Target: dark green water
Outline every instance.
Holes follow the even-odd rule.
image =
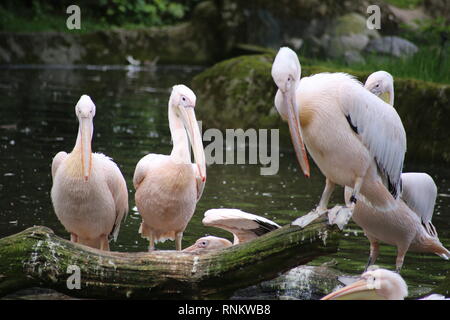
[[[97,108],[94,124],[93,150],[111,156],[119,166],[127,181],[129,190],[130,208],[135,208],[132,178],[135,166],[141,157],[150,152],[166,154],[170,153],[171,143],[167,117],[167,103],[172,85],[182,83],[189,85],[192,78],[199,70],[194,68],[166,67],[153,72],[147,71],[133,72],[118,68],[114,69],[103,67],[73,69],[21,67],[0,70],[0,238],[12,234],[34,225],[48,226],[65,239],[69,237],[53,212],[50,198],[52,157],[59,151],[71,151],[75,142],[78,125],[74,112],[74,106],[82,94],[90,94]],[[199,237],[208,234],[232,238],[229,234],[219,229],[204,227],[201,223],[204,211],[211,208],[232,207],[267,217],[282,225],[288,223],[316,206],[324,185],[324,178],[314,166],[311,179],[306,180],[300,173],[294,156],[288,149],[280,155],[280,170],[276,176],[260,176],[260,165],[212,165],[208,167],[208,179],[204,193],[195,213],[184,234],[183,247],[190,245]],[[444,278],[450,269],[450,263],[434,255],[408,253],[402,273],[413,293],[432,287]],[[439,193],[433,221],[444,245],[450,248],[450,170],[430,163],[414,164],[406,163],[405,171],[425,171],[434,177]],[[360,229],[353,223],[348,226],[338,254],[316,260],[313,265],[334,259],[338,262],[337,268],[354,275],[362,272],[368,256],[369,244]],[[112,244],[112,250],[123,251],[146,251],[148,243],[137,234],[141,217],[132,209],[126,221],[122,226],[117,243]],[[382,245],[378,265],[393,269],[395,261],[395,248]],[[342,203],[342,189],[338,187],[331,202]],[[174,242],[167,242],[157,247],[161,249],[174,249]],[[197,109],[202,107],[201,101],[197,101]]]

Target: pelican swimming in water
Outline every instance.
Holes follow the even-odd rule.
[[[373,269],[362,274],[359,280],[353,283],[335,291],[322,298],[321,300],[404,300],[404,298],[408,296],[408,288],[406,283],[402,277],[398,273],[383,269]],[[437,294],[432,294],[419,300],[448,300],[444,296]]]
[[[366,89],[350,75],[342,73],[322,73],[300,79],[301,67],[296,53],[288,48],[284,47],[279,50],[272,67],[272,77],[278,88],[275,98],[275,106],[282,118],[287,121],[297,158],[305,176],[309,177],[309,166],[305,146],[317,165],[326,178],[326,185],[315,212],[325,213],[331,195],[336,184],[352,187],[351,205],[339,211],[349,217],[360,194],[376,208],[383,211],[393,209],[397,206],[396,198],[400,195],[401,175],[406,147],[406,134],[399,116],[392,106],[384,102]]]
[[[128,193],[125,180],[116,164],[108,157],[99,153],[91,153],[91,143],[93,132],[93,119],[96,111],[96,107],[89,96],[83,95],[79,100],[75,108],[75,112],[79,122],[78,134],[75,146],[71,153],[59,152],[54,158],[52,164],[52,173],[53,185],[51,191],[51,197],[55,212],[60,221],[71,236],[71,241],[79,243],[103,250],[109,250],[109,238],[116,240],[122,220],[128,212]]]
[[[387,103],[393,106],[394,104],[394,82],[393,78],[391,74],[385,71],[378,71],[371,74],[366,80],[364,87]]]
[[[366,203],[364,197],[356,204],[352,218],[364,231],[370,243],[370,254],[367,267],[376,262],[379,252],[379,241],[396,246],[397,248],[396,268],[398,272],[400,271],[407,251],[425,252],[434,253],[447,260],[450,259],[450,253],[440,242],[435,228],[431,222],[437,194],[437,188],[432,178],[427,173],[402,173],[402,193],[401,198],[397,200],[398,205],[396,210],[388,211],[380,211]],[[345,198],[347,203],[351,195],[351,191],[347,186],[345,189]]]
[[[135,197],[136,205],[142,218],[142,222],[139,231],[143,237],[148,238],[150,242],[149,250],[154,250],[155,243],[164,241],[168,239],[176,241],[176,249],[181,251],[183,233],[194,212],[202,193],[206,179],[206,164],[202,141],[194,110],[196,102],[196,97],[193,91],[184,85],[175,85],[169,98],[168,109],[169,126],[173,142],[173,148],[170,155],[148,154],[139,161],[136,167],[133,179],[133,183],[136,190]],[[188,138],[192,146],[195,164],[191,163],[190,148]]]
[[[234,238],[233,243],[226,239],[211,236],[199,238],[195,244],[185,249],[184,251],[197,251],[224,248],[241,243],[247,242],[271,231],[272,231],[281,227],[274,222],[266,218],[249,213],[244,212],[238,209],[211,209],[206,211],[202,223],[206,226],[210,226],[220,228],[232,233]]]

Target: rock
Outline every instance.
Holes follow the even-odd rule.
[[[418,51],[418,47],[411,42],[405,39],[395,36],[387,36],[376,39],[370,41],[365,49],[367,52],[374,53],[378,53],[390,55],[397,57],[402,58],[413,55]]]
[[[351,13],[337,18],[327,29],[321,39],[321,44],[327,56],[336,58],[337,57],[344,57],[346,53],[350,51],[357,52],[362,51],[367,45],[370,39],[380,38],[377,30],[371,30],[366,27],[366,18],[356,13]]]
[[[257,285],[236,291],[231,298],[236,300],[247,299],[260,299],[283,300],[316,300],[339,288],[345,286],[338,278],[344,274],[334,269],[322,266],[318,267],[314,266],[299,266],[288,271],[275,279],[263,282]]]
[[[365,60],[361,54],[357,51],[346,51],[344,54],[344,58],[345,62],[349,65],[356,64],[361,64],[365,63]]]

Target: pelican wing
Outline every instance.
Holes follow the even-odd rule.
[[[391,194],[396,198],[400,195],[401,189],[401,176],[406,148],[406,134],[401,120],[398,114],[394,108],[373,94],[368,91],[355,80],[349,81],[351,78],[347,74],[347,81],[342,81],[340,91],[341,107],[348,122],[352,130],[360,136],[362,143],[366,146],[376,162],[381,173]]]
[[[200,173],[196,164],[192,164],[196,181],[197,191],[197,202],[199,201],[201,197],[205,186],[205,182],[201,179]]]
[[[211,209],[205,212],[203,221],[203,225],[217,227],[229,231],[235,235],[235,242],[240,243],[245,242],[281,227],[274,222],[263,217],[244,212],[238,209]]]
[[[67,153],[62,151],[58,153],[57,153],[55,157],[53,158],[51,172],[52,170],[52,179],[54,180],[56,173],[58,169],[62,162],[66,159],[67,155]]]
[[[402,179],[402,186],[403,188],[401,198],[407,204],[409,208],[417,214],[421,220],[427,231],[431,235],[436,235],[436,231],[431,222],[432,218],[437,195],[437,187],[432,177],[425,173],[404,173],[401,175]]]
[[[104,172],[109,190],[111,193],[114,200],[115,205],[116,217],[115,221],[114,226],[110,234],[110,239],[113,238],[116,242],[122,220],[125,220],[127,214],[129,210],[128,203],[128,191],[126,183],[124,178],[120,170],[116,164],[112,160],[112,159],[102,154],[96,153],[92,155],[101,161]]]
[[[140,160],[136,166],[133,178],[133,184],[135,189],[138,189],[139,185],[141,184],[148,172],[149,166],[150,163],[155,160],[161,157],[162,157],[162,155],[156,154],[149,154],[140,159]]]

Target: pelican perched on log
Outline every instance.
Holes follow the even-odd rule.
[[[209,236],[198,239],[194,245],[185,249],[184,251],[194,251],[224,248],[249,241],[274,230],[280,228],[280,226],[274,222],[266,218],[249,213],[244,212],[238,209],[227,209],[211,209],[205,212],[202,222],[205,226],[210,226],[223,229],[233,234],[234,239],[233,244],[227,239]]]
[[[79,122],[78,134],[75,146],[71,153],[59,152],[54,158],[52,164],[52,173],[53,185],[51,191],[51,197],[55,212],[60,221],[71,235],[71,241],[83,244],[103,250],[109,250],[109,238],[116,240],[120,227],[121,222],[128,212],[128,194],[125,180],[119,168],[111,159],[101,153],[91,153],[91,143],[93,132],[93,119],[96,111],[96,107],[89,96],[83,95],[79,100],[75,108],[75,112]]]
[[[379,241],[393,245],[397,247],[396,270],[400,271],[407,251],[425,252],[434,253],[447,260],[450,259],[450,253],[440,242],[435,228],[431,222],[437,194],[437,188],[431,176],[425,173],[403,173],[401,178],[403,187],[401,198],[397,200],[398,205],[396,210],[388,211],[381,211],[374,208],[363,199],[356,204],[352,218],[364,231],[370,243],[370,254],[367,267],[376,262],[379,252]],[[351,195],[351,191],[347,186],[345,189],[345,197],[347,204]]]
[[[404,298],[408,296],[408,288],[406,283],[402,277],[397,273],[389,270],[376,268],[378,269],[369,270],[362,274],[359,280],[353,283],[335,291],[322,298],[321,300],[404,300]],[[437,294],[432,294],[419,300],[448,300],[444,296]]]
[[[193,91],[184,85],[177,85],[173,87],[168,106],[169,125],[174,146],[170,155],[148,154],[139,161],[136,167],[133,179],[133,183],[136,190],[135,199],[138,210],[142,217],[142,221],[139,231],[143,237],[149,239],[150,243],[149,250],[154,250],[155,243],[164,241],[168,239],[176,241],[176,249],[181,250],[183,233],[195,210],[196,204],[201,197],[206,179],[206,164],[202,141],[194,110],[196,102],[196,97]],[[191,163],[190,147],[188,138],[191,142],[195,163]]]
[[[394,104],[394,82],[393,78],[391,74],[385,71],[378,71],[371,74],[366,80],[364,87],[387,103],[393,106]]]
[[[340,73],[322,73],[300,79],[301,67],[296,53],[286,46],[279,50],[272,67],[272,77],[278,88],[275,98],[275,106],[282,118],[287,121],[297,158],[305,176],[309,177],[310,171],[306,148],[326,178],[326,185],[315,212],[326,213],[328,202],[336,184],[352,187],[351,205],[347,208],[341,208],[340,212],[349,217],[360,194],[376,208],[384,211],[396,208],[401,184],[401,175],[406,147],[406,135],[400,118],[394,108],[367,90],[356,80],[348,74]]]

